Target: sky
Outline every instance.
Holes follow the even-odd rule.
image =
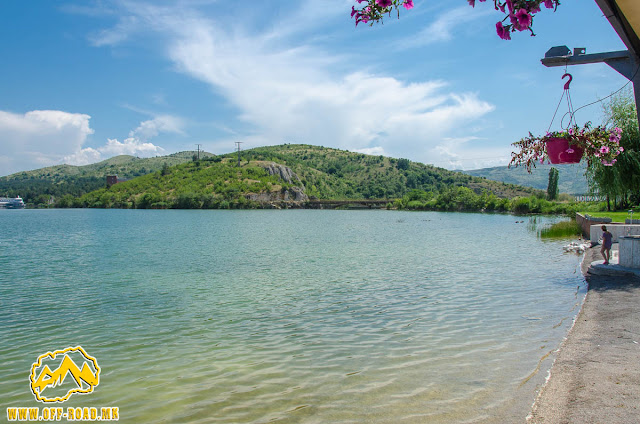
[[[535,38],[527,32],[513,33],[511,42],[499,39],[494,24],[503,18],[490,1],[470,7],[465,0],[414,0],[415,9],[385,19],[383,25],[355,25],[349,14],[356,0],[181,0],[171,1],[85,0],[79,1],[7,0],[0,2],[0,176],[58,164],[86,165],[120,154],[150,157],[199,148],[217,154],[232,152],[239,141],[243,149],[288,143],[308,144],[407,159],[450,169],[473,169],[508,164],[513,143],[530,133],[541,134],[567,124],[559,119],[569,110],[563,103],[553,124],[552,119],[563,92],[565,67],[545,68],[539,61],[551,46],[586,47],[588,54],[626,49],[593,0],[564,0],[556,12],[544,9],[534,20]],[[628,81],[603,63],[568,67],[572,76],[571,95],[575,109],[603,98],[625,85]],[[577,124],[603,122],[602,102],[576,112]]]

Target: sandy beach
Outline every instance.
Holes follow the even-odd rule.
[[[602,259],[598,245],[585,253],[582,269],[586,276],[589,289],[582,308],[573,327],[559,350],[548,380],[540,392],[528,418],[527,423],[563,424],[568,423],[584,424],[591,423],[621,424],[640,423],[640,277],[620,277],[585,274],[591,262]]]

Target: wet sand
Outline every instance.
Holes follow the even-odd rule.
[[[541,390],[526,423],[564,424],[572,423],[589,424],[593,423],[620,424],[640,423],[640,278],[596,275],[586,275],[589,289],[582,308],[573,327],[559,350],[548,380]],[[584,274],[591,262],[602,259],[597,246],[586,251],[582,269]]]

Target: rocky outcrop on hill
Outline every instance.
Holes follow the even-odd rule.
[[[274,202],[279,202],[283,201],[288,202],[305,202],[309,200],[308,196],[304,192],[303,190],[298,187],[294,187],[287,189],[283,189],[279,191],[266,193],[251,193],[246,195],[247,199],[263,203]]]
[[[246,195],[246,199],[266,204],[271,204],[271,206],[277,208],[282,207],[284,202],[289,203],[297,203],[301,204],[310,200],[305,192],[305,188],[297,174],[288,167],[272,162],[262,164],[262,167],[266,169],[269,175],[276,175],[286,183],[291,184],[295,184],[295,186],[290,188],[283,188],[279,191],[264,193],[251,193]]]
[[[304,191],[305,188],[300,179],[291,169],[287,167],[273,162],[269,162],[261,165],[268,171],[269,175],[275,175],[281,178],[285,182],[289,184],[294,184],[300,187]]]

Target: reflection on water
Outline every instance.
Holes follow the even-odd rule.
[[[0,391],[5,394],[3,406],[37,406],[27,382],[32,361],[46,351],[80,345],[99,361],[102,371],[100,384],[91,395],[72,397],[64,406],[119,406],[122,422],[339,422],[422,423],[515,421],[524,418],[553,358],[544,358],[559,346],[584,296],[584,280],[576,270],[580,258],[562,254],[562,242],[541,242],[530,228],[550,222],[546,217],[527,218],[526,226],[511,215],[454,214],[430,212],[409,213],[386,211],[215,211],[26,210],[1,212],[0,263],[7,264],[0,279]]]

